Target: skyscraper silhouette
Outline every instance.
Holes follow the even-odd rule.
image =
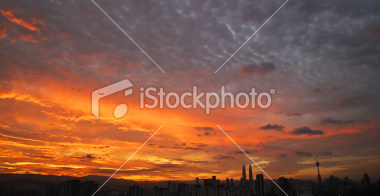
[[[250,164],[249,167],[249,182],[248,186],[251,193],[253,193],[254,189],[253,178],[252,168]]]
[[[250,185],[253,185],[253,177],[252,168],[250,164],[249,167],[249,181]]]
[[[263,174],[257,174],[256,177],[256,192],[257,196],[264,196],[264,183]]]
[[[243,163],[242,174],[242,182],[241,183],[244,188],[246,185],[246,172],[244,164]]]

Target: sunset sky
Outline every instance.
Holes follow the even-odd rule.
[[[0,173],[84,176],[91,175],[111,176],[160,126],[164,125],[157,133],[114,177],[136,180],[191,180],[197,178],[208,178],[215,174],[220,179],[241,177],[241,167],[252,163],[217,126],[218,125],[258,163],[272,178],[289,177],[317,181],[316,155],[319,160],[322,180],[332,175],[360,180],[365,172],[375,181],[380,178],[380,1],[312,1],[290,0],[218,72],[214,73],[285,1],[280,0],[194,1],[170,1],[96,0],[98,4],[165,72],[159,69],[92,1],[15,1],[0,1]],[[260,92],[275,89],[270,107],[266,109],[225,109],[219,108],[206,115],[204,109],[159,109],[139,108],[139,87],[154,87],[180,93],[191,90],[194,85],[202,92],[218,92],[223,84],[231,92],[249,92],[253,88]],[[124,96],[122,91],[101,100],[99,120],[91,112],[91,92],[124,79],[129,79],[134,85],[132,95]],[[119,103],[128,104],[128,112],[123,118],[115,119],[112,112]],[[254,173],[262,173],[254,165]]]

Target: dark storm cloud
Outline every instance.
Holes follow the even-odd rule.
[[[276,68],[275,64],[271,62],[261,62],[258,64],[253,63],[249,64],[240,66],[240,73],[243,74],[250,75],[254,74],[259,75],[265,75],[271,72],[274,72]]]
[[[261,130],[272,130],[279,131],[283,131],[284,127],[285,126],[274,124],[270,124],[263,126],[258,129]]]
[[[289,132],[290,134],[295,135],[307,135],[311,136],[318,135],[325,135],[324,131],[320,130],[313,130],[308,127],[303,127],[295,129],[293,131]]]
[[[342,125],[347,124],[364,123],[368,123],[371,121],[365,120],[341,120],[333,119],[330,117],[326,118],[323,118],[319,121],[323,124],[331,124]]]

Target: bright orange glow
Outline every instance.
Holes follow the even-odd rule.
[[[31,23],[19,18],[17,18],[14,16],[14,12],[10,10],[8,11],[4,10],[0,10],[4,17],[5,15],[6,19],[10,21],[18,24],[32,31],[38,31],[36,32],[41,33],[41,31],[33,24],[39,23],[45,25],[42,21],[35,19],[33,19],[33,21]]]

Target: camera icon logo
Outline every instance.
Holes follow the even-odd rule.
[[[133,85],[128,79],[124,79],[124,80],[117,82],[102,88],[96,90],[92,92],[92,112],[95,116],[95,117],[99,119],[99,103],[100,99],[123,90],[125,90],[125,91],[124,95],[127,96],[132,94],[132,89],[130,88],[134,86]],[[124,116],[127,112],[128,108],[126,104],[120,104],[115,108],[114,113],[114,117],[116,118],[120,118]]]

